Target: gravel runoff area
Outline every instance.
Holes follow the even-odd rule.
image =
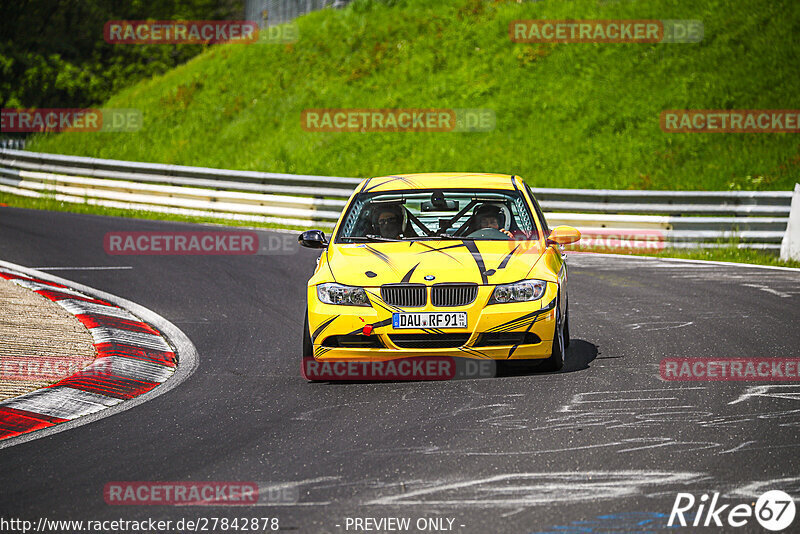
[[[47,386],[71,375],[91,363],[96,356],[93,338],[85,326],[74,316],[54,302],[30,290],[0,277],[0,401]]]

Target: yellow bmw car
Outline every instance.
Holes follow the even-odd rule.
[[[455,357],[537,364],[543,370],[560,370],[569,340],[569,322],[566,263],[559,247],[580,240],[580,232],[566,225],[550,230],[531,190],[520,177],[499,174],[431,173],[370,178],[362,181],[351,196],[329,239],[319,229],[302,232],[298,240],[305,247],[324,249],[308,285],[303,347],[303,375],[308,379],[305,362],[375,362],[420,357]]]

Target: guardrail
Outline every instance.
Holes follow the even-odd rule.
[[[133,162],[0,149],[0,191],[31,197],[51,197],[61,201],[92,204],[100,206],[269,223],[290,226],[332,228],[351,193],[360,180],[356,178],[298,175]],[[719,241],[734,239],[742,247],[778,250],[788,223],[792,191],[719,191],[705,192],[605,190],[533,188],[550,224],[570,224],[590,234],[620,235],[631,239],[639,230],[649,242],[657,235],[657,241],[678,247],[721,246]]]
[[[268,24],[270,25],[286,23],[300,16],[310,12],[328,7],[339,8],[344,7],[352,0],[245,0],[245,14],[246,20],[259,21],[263,21],[264,25]]]

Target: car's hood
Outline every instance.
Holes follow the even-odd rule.
[[[518,281],[527,277],[541,256],[541,251],[538,241],[529,242],[507,241],[473,241],[443,240],[441,241],[381,242],[350,244],[331,244],[328,251],[328,263],[335,280],[340,284],[360,286],[378,286],[389,283],[414,283],[471,282],[481,284],[498,284]]]

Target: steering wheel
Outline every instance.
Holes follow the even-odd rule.
[[[482,228],[472,232],[466,236],[464,236],[468,238],[479,239],[509,240],[509,236],[502,232],[498,229],[492,228]]]

